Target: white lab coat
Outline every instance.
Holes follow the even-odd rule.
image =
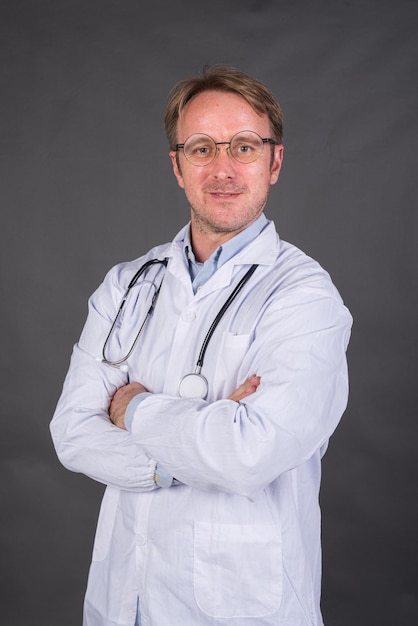
[[[183,229],[172,243],[154,248],[144,258],[114,267],[90,300],[88,320],[73,353],[70,369],[50,428],[58,456],[64,465],[107,485],[100,512],[85,602],[83,626],[134,626],[138,597],[141,626],[190,626],[216,624],[235,626],[319,626],[323,624],[319,605],[321,566],[319,491],[322,456],[346,406],[348,391],[346,352],[352,320],[329,276],[317,263],[290,244],[279,240],[271,221],[259,236],[228,262],[194,295],[182,249]],[[97,361],[119,302],[133,274],[146,259],[169,257],[158,304],[129,362],[129,375]],[[210,383],[207,400],[180,399],[177,390],[181,376],[193,371],[204,337],[222,304],[252,262],[260,265],[221,321],[208,346],[202,371]],[[113,392],[128,381],[140,381],[151,393],[137,408],[130,433],[113,427],[106,412]],[[127,304],[122,327],[112,347],[114,359],[127,349],[145,309],[143,295]],[[253,372],[262,377],[258,390],[239,404],[225,398]],[[168,488],[155,488],[153,476],[156,461],[184,484]],[[147,279],[159,284],[165,269],[159,266],[150,270]]]

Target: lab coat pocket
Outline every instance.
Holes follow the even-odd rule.
[[[209,616],[218,618],[259,617],[270,615],[279,609],[282,596],[282,563],[281,530],[280,525],[271,525],[213,524],[198,521],[195,525],[194,544],[194,589],[196,602],[201,610]]]
[[[216,391],[216,397],[221,398],[228,397],[244,380],[239,379],[239,371],[244,357],[247,352],[251,342],[252,334],[235,334],[231,332],[223,332],[222,339],[220,345],[219,354],[216,365],[214,377],[214,387]]]
[[[101,505],[94,544],[92,559],[94,561],[101,561],[105,559],[108,554],[114,527],[116,512],[119,501],[120,490],[117,487],[107,486]]]

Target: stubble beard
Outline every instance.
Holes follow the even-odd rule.
[[[205,213],[196,208],[190,202],[193,226],[203,235],[212,234],[218,235],[234,233],[243,230],[258,218],[262,212],[268,200],[269,195],[268,192],[255,208],[248,208],[244,213],[239,215],[234,221],[228,221],[228,211],[230,211],[230,207],[227,201],[222,207],[222,212],[225,216],[225,220],[218,219],[214,216],[210,215],[210,211],[208,208]]]

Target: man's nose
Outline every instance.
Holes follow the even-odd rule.
[[[212,172],[214,176],[221,177],[231,177],[234,173],[234,167],[235,161],[232,156],[230,152],[230,142],[219,142],[216,144],[217,150],[216,155],[214,160],[212,163]]]

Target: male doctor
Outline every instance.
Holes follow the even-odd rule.
[[[321,562],[319,494],[322,456],[346,406],[348,391],[346,352],[352,320],[328,274],[312,259],[278,237],[275,227],[263,214],[271,185],[277,183],[283,159],[281,106],[261,82],[228,66],[211,66],[200,76],[179,82],[171,93],[165,119],[174,174],[191,208],[191,220],[170,243],[158,246],[140,258],[114,267],[90,299],[88,319],[72,357],[71,364],[50,429],[60,461],[72,471],[81,472],[106,485],[98,523],[84,607],[84,626],[322,626],[320,603]],[[139,267],[142,271],[132,286],[119,315],[118,307]],[[143,264],[156,259],[164,263]]]

